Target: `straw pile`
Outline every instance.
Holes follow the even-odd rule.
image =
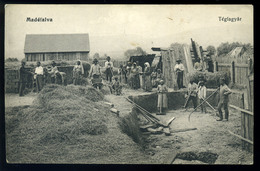
[[[69,85],[65,87],[57,85],[47,85],[39,94],[33,105],[26,108],[18,109],[13,108],[6,110],[6,152],[8,161],[18,163],[141,163],[145,161],[143,155],[140,151],[140,147],[135,143],[125,133],[124,135],[118,126],[118,120],[116,116],[109,112],[109,107],[102,101],[104,96],[100,91],[90,87],[85,87]]]
[[[229,75],[225,72],[217,72],[213,73],[209,72],[203,72],[198,71],[194,72],[188,73],[188,80],[194,80],[197,84],[199,81],[199,77],[203,77],[206,82],[205,85],[208,88],[216,88],[218,87],[220,83],[219,82],[220,78],[224,78],[227,85],[229,84],[231,79]]]

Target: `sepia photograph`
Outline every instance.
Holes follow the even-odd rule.
[[[254,5],[100,5],[50,5],[6,4],[5,9],[4,53],[5,135],[5,156],[7,164],[139,164],[188,165],[254,165]]]

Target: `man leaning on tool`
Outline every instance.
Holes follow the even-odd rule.
[[[228,105],[229,98],[228,96],[232,93],[231,91],[225,83],[225,79],[223,78],[221,79],[220,80],[220,88],[219,93],[220,91],[220,97],[218,105],[219,119],[217,119],[217,121],[228,121],[229,114]],[[224,107],[225,115],[225,119],[223,120],[223,114],[221,109],[223,108],[221,107]]]

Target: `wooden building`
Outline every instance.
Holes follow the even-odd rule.
[[[177,87],[177,77],[175,71],[174,73],[174,68],[176,64],[176,60],[179,59],[181,59],[184,66],[185,67],[183,81],[184,86],[188,87],[187,74],[194,71],[191,56],[190,51],[190,47],[187,45],[183,44],[183,45],[176,46],[168,48],[152,47],[152,50],[155,51],[159,51],[161,52],[162,70],[166,85],[170,88],[174,88]]]
[[[89,43],[89,35],[87,34],[27,34],[25,40],[24,52],[26,61],[41,61],[56,60],[54,61],[61,60],[68,60],[66,61],[81,60],[86,61],[89,57],[90,48]]]

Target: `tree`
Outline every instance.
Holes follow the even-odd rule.
[[[98,61],[100,57],[99,53],[95,53],[93,56],[93,59],[98,59]]]
[[[4,61],[7,62],[17,62],[20,61],[16,58],[8,58]]]
[[[207,51],[208,51],[210,56],[213,55],[215,55],[216,51],[216,48],[214,46],[210,45],[207,47]]]
[[[227,43],[221,43],[217,49],[217,52],[218,56],[223,56],[227,54],[232,50],[237,47],[244,47],[246,51],[251,49],[251,45],[250,43],[246,44],[244,44],[237,42],[230,43],[226,42]]]
[[[131,56],[136,56],[147,55],[147,53],[140,47],[135,48],[137,49],[128,49],[128,50],[124,52],[124,56],[127,58],[129,58]]]

